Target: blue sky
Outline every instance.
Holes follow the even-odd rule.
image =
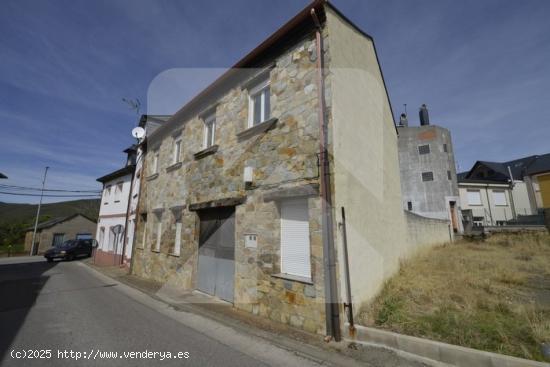
[[[0,15],[0,171],[10,177],[1,184],[39,186],[44,166],[50,166],[47,187],[77,190],[100,189],[96,178],[120,167],[124,161],[122,150],[133,142],[130,133],[138,117],[121,98],[139,98],[144,104],[143,113],[173,113],[223,69],[232,65],[306,5],[309,1],[237,1],[69,0],[3,0]],[[411,125],[418,123],[418,106],[427,102],[432,122],[451,129],[459,170],[466,170],[477,160],[506,160],[550,151],[550,87],[550,1],[544,0],[390,0],[352,1],[334,0],[334,4],[355,23],[374,37],[396,117],[407,103]],[[166,81],[165,99],[151,110],[146,105],[149,85],[160,80]],[[37,202],[36,198],[0,195],[0,202]],[[174,71],[200,67],[202,73],[188,73],[185,80],[170,77]]]

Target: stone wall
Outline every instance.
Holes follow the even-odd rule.
[[[234,303],[235,307],[284,323],[313,332],[324,333],[324,303],[320,203],[317,192],[312,194],[309,199],[312,281],[308,282],[286,279],[274,275],[280,273],[280,215],[277,201],[263,197],[281,188],[301,187],[310,184],[318,185],[319,177],[318,161],[319,137],[317,108],[315,40],[311,34],[274,59],[275,63],[269,73],[271,117],[278,120],[268,131],[245,135],[239,134],[247,129],[248,107],[248,93],[241,83],[232,87],[215,103],[216,128],[215,143],[218,147],[215,153],[196,159],[195,154],[203,149],[203,121],[199,114],[185,121],[169,121],[172,130],[158,139],[149,138],[140,197],[134,254],[132,258],[132,272],[139,276],[152,279],[182,290],[193,290],[196,285],[199,227],[198,213],[189,210],[189,206],[231,198],[243,198],[244,202],[236,206],[235,243],[235,280]],[[181,252],[179,256],[172,255],[175,238],[175,215],[182,215]],[[183,137],[182,155],[177,164],[172,164],[172,144],[179,135]],[[244,248],[244,233],[258,234],[257,248]],[[243,180],[243,170],[246,165],[254,168],[253,185],[246,186]],[[161,251],[155,252],[157,221],[162,220]],[[160,158],[158,176],[151,171],[153,155],[158,150]]]

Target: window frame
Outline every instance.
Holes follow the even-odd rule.
[[[482,199],[481,190],[477,189],[467,189],[466,192],[466,198],[469,206],[483,206],[483,202]],[[470,193],[477,193],[479,197],[479,201],[476,201],[476,203],[472,203],[470,195]]]
[[[426,172],[421,172],[421,178],[422,182],[433,182],[435,179],[433,171],[424,171]],[[431,179],[425,179],[425,175],[429,175],[427,174],[431,175]]]
[[[430,144],[421,144],[423,145],[418,145],[418,151],[419,155],[426,155],[431,153],[431,149]],[[427,150],[428,151],[424,151],[420,148],[426,148]]]
[[[495,189],[491,190],[491,195],[493,200],[493,204],[496,206],[504,207],[508,206],[508,201],[506,195],[506,190],[502,190]],[[497,196],[494,194],[502,194],[502,198],[504,203],[497,203]]]
[[[296,277],[307,281],[311,281],[313,268],[311,258],[312,251],[311,250],[311,239],[310,237],[311,231],[308,199],[306,198],[293,198],[289,199],[285,199],[279,203],[280,211],[280,246],[279,263],[281,276],[285,276]],[[283,208],[284,205],[297,205],[295,204],[305,205],[306,219],[302,222],[307,227],[305,239],[305,245],[303,249],[305,257],[309,263],[304,264],[307,268],[307,274],[303,273],[298,274],[285,266],[285,247],[283,243],[285,237],[283,234],[284,227],[283,223],[285,219],[284,217]],[[291,222],[297,222],[294,218],[288,221]],[[293,247],[297,247],[295,243]]]
[[[182,141],[183,141],[181,137],[176,137],[178,138],[175,138],[173,143],[172,160],[172,164],[180,163],[181,159],[182,145]]]
[[[115,184],[114,201],[116,203],[120,202],[122,194],[123,188],[123,184],[125,184],[121,181]]]
[[[271,116],[271,104],[269,99],[267,105],[269,107],[266,111],[266,91],[269,91],[269,98],[271,97],[270,85],[270,81],[269,76],[256,84],[248,90],[248,120],[247,127],[250,128],[260,124],[268,120]],[[255,122],[254,119],[255,112],[254,105],[254,98],[259,95],[261,96],[260,103],[260,120]]]
[[[153,151],[152,171],[151,175],[158,174],[159,172],[159,161],[160,157],[159,150],[157,149]]]
[[[203,132],[203,148],[206,149],[211,147],[215,145],[216,131],[216,115],[214,111],[203,117],[203,123],[204,127]],[[211,129],[212,133],[209,140],[209,129]]]

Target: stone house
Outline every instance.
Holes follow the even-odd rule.
[[[308,331],[339,338],[344,320],[343,303],[357,307],[376,295],[385,280],[397,271],[400,259],[414,252],[417,246],[408,240],[400,187],[396,128],[373,40],[326,1],[314,1],[178,111],[142,142],[144,158],[131,269],[133,274],[160,282],[181,292],[198,290],[232,303],[236,308]]]
[[[42,254],[51,247],[62,243],[67,240],[83,238],[93,238],[93,234],[95,233],[96,223],[95,221],[81,214],[74,214],[69,216],[51,219],[41,223],[37,227],[34,250],[35,254]],[[32,242],[33,232],[34,228],[29,228],[25,234],[25,251],[30,253]]]

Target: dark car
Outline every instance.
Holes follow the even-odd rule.
[[[92,254],[92,250],[95,244],[95,240],[91,239],[80,239],[76,240],[68,240],[61,244],[55,246],[47,250],[44,255],[48,262],[52,262],[56,258],[68,260],[72,260],[79,257],[90,257]]]

